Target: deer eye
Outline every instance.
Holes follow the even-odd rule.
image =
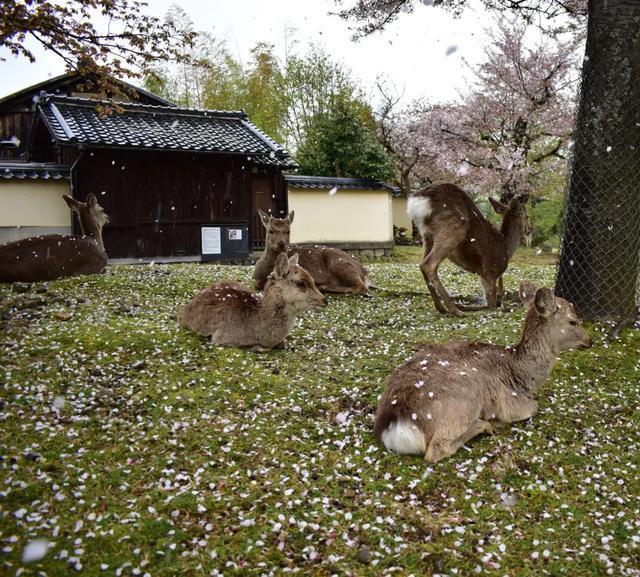
[[[572,326],[577,326],[578,324],[579,323],[575,320],[571,320],[570,322],[569,320],[569,324]]]
[[[296,284],[298,288],[304,290],[308,287],[307,286],[306,282],[302,281],[298,281]]]

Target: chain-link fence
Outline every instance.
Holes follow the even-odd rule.
[[[565,207],[563,236],[556,287],[557,294],[573,302],[580,316],[585,319],[627,322],[636,320],[640,303],[639,273],[640,269],[640,54],[640,33],[630,25],[614,37],[596,29],[593,35],[596,41],[587,44],[587,58],[585,62],[568,192]]]

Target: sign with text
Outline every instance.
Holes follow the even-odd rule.
[[[219,255],[222,253],[221,236],[221,227],[202,227],[202,255]]]
[[[201,227],[201,235],[202,261],[243,261],[249,257],[249,232],[248,223],[211,223]]]

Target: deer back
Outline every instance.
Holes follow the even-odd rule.
[[[0,282],[33,282],[51,280],[62,277],[84,274],[95,274],[104,272],[107,260],[107,255],[92,238],[76,236],[56,235],[48,235],[16,241],[0,246]]]
[[[240,284],[229,281],[221,281],[199,292],[179,313],[178,320],[181,325],[201,335],[210,337],[216,344],[238,346],[250,346],[257,343],[255,330],[258,320],[258,315],[262,302],[262,297],[252,292]]]
[[[326,299],[316,288],[312,278],[304,269],[297,265],[297,256],[287,259],[286,255],[282,254],[278,258],[273,273],[268,277],[263,296],[254,294],[248,289],[237,283],[224,281],[200,292],[179,314],[180,324],[202,335],[210,337],[217,344],[242,347],[255,346],[270,348],[282,342],[291,330],[297,314],[305,310],[326,306]]]

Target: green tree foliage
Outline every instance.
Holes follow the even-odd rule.
[[[373,113],[364,96],[348,69],[328,56],[321,48],[313,46],[304,54],[290,56],[283,64],[277,57],[271,44],[259,43],[253,48],[249,62],[244,66],[232,56],[224,43],[205,33],[198,33],[195,39],[195,63],[157,67],[145,79],[145,88],[181,105],[223,110],[244,110],[255,124],[273,138],[289,147],[301,164],[301,172],[314,175],[365,177],[388,180],[393,178],[392,164],[378,137]],[[193,30],[193,23],[181,8],[173,6],[167,15],[167,21],[187,34]]]
[[[362,104],[344,97],[335,98],[328,110],[312,117],[300,147],[297,152],[297,159],[300,165],[300,173],[324,176],[331,176],[369,178],[380,180],[388,180],[393,178],[393,165],[372,127],[362,118]]]

